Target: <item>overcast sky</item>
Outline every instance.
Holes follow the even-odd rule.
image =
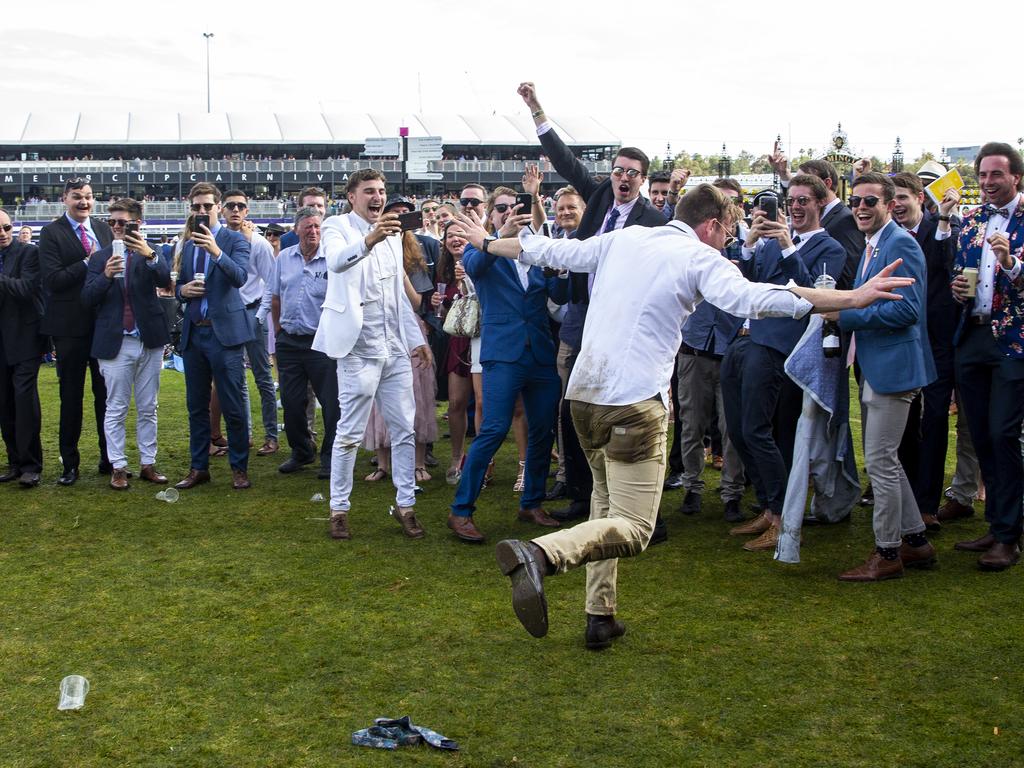
[[[521,80],[535,80],[542,104],[550,115],[590,115],[627,143],[663,157],[667,141],[674,150],[717,154],[723,141],[733,156],[743,149],[762,155],[779,132],[787,149],[823,148],[840,120],[855,152],[888,158],[899,135],[909,160],[928,150],[1000,140],[1016,143],[1024,128],[1016,78],[1019,54],[1015,41],[1024,12],[1018,2],[994,0],[983,5],[985,19],[1005,19],[1007,27],[969,15],[970,4],[935,0],[926,4],[863,0],[854,3],[764,2],[629,2],[621,15],[609,3],[560,0],[461,3],[436,1],[303,3],[285,2],[74,2],[47,0],[7,8],[0,70],[8,109],[31,111],[204,111],[206,106],[205,31],[210,31],[213,111],[324,111],[524,114],[527,110],[514,90]],[[998,76],[987,82],[986,69]]]

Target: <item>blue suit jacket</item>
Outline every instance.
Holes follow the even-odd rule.
[[[879,301],[865,308],[844,310],[840,314],[840,325],[843,331],[855,331],[856,356],[863,375],[877,393],[898,393],[925,386],[935,380],[936,374],[927,331],[925,297],[927,293],[927,277],[923,252],[912,235],[891,220],[884,228],[865,275],[858,269],[854,288],[859,286],[897,258],[903,258],[903,263],[894,274],[913,277],[916,281],[913,285],[895,290],[905,298],[895,301]]]
[[[758,282],[780,285],[786,285],[790,279],[802,287],[813,287],[814,280],[825,271],[838,281],[843,271],[847,255],[842,245],[824,231],[815,235],[795,253],[783,259],[779,242],[773,239],[766,240],[756,251],[751,265],[746,266],[748,276]],[[808,319],[776,318],[764,318],[750,321],[750,337],[753,342],[772,348],[786,355],[792,352],[807,326]]]
[[[208,304],[207,318],[211,321],[214,334],[223,347],[230,347],[249,342],[255,338],[255,330],[238,291],[246,281],[250,250],[250,245],[243,235],[221,226],[214,237],[223,254],[216,263],[207,256],[206,275],[206,297]],[[192,324],[187,304],[191,301],[201,301],[201,299],[182,299],[179,287],[194,280],[195,244],[190,240],[183,246],[178,284],[176,290],[178,297],[186,303],[180,346],[184,350],[188,347]]]
[[[544,278],[541,267],[530,268],[528,290],[523,289],[516,265],[513,261],[480,251],[467,244],[463,257],[463,266],[473,282],[480,301],[481,315],[481,361],[515,362],[520,359],[528,343],[537,361],[545,365],[555,365],[556,350],[548,318],[547,301],[549,296],[560,305],[568,300],[568,279]]]
[[[104,273],[104,268],[112,253],[112,247],[108,246],[91,255],[81,299],[85,306],[97,308],[91,355],[98,359],[113,359],[118,355],[123,341],[123,314],[124,308],[123,281],[108,279]],[[164,311],[155,292],[157,287],[170,288],[170,271],[164,259],[158,254],[154,266],[147,265],[144,258],[132,252],[128,258],[127,274],[132,308],[141,341],[146,348],[162,347],[171,342]]]

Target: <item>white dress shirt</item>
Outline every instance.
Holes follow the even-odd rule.
[[[682,221],[674,220],[659,228],[633,227],[586,240],[553,240],[523,231],[520,236],[522,262],[596,274],[581,349],[568,384],[566,398],[599,405],[629,405],[659,396],[668,408],[668,387],[680,344],[682,324],[704,298],[727,313],[749,317],[804,317],[813,305],[782,287],[749,282],[722,254],[699,240],[695,232]]]
[[[375,248],[366,255],[362,330],[350,354],[362,358],[372,358],[376,359],[409,356],[401,339],[399,309],[396,299],[398,288],[394,281],[404,282],[404,276],[393,258],[381,249]],[[364,238],[370,231],[371,225],[360,217],[356,216],[353,222]]]

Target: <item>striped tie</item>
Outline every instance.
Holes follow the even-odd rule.
[[[79,236],[87,257],[92,254],[92,242],[83,223],[79,227]]]

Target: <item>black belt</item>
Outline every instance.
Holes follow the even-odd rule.
[[[967,321],[968,324],[982,326],[989,325],[991,322],[991,315],[969,315]]]
[[[721,359],[722,355],[717,354],[707,351],[694,348],[684,343],[680,347],[680,353],[689,356],[699,357],[717,360]]]
[[[245,310],[250,310],[259,307],[261,303],[262,299],[258,299],[245,305]]]

